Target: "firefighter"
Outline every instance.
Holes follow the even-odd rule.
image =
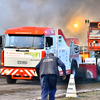
[[[49,93],[49,100],[55,100],[56,87],[57,81],[57,77],[59,77],[59,72],[58,67],[59,65],[62,69],[63,73],[63,80],[67,79],[66,78],[66,72],[64,63],[57,57],[55,57],[53,53],[50,53],[40,61],[36,67],[37,68],[35,68],[39,78],[40,78],[41,87],[42,91],[41,94],[41,100],[47,100],[47,99]]]

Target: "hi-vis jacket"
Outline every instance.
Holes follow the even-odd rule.
[[[41,77],[43,75],[53,74],[58,76],[59,78],[59,72],[58,67],[59,65],[62,69],[63,73],[63,75],[66,75],[65,65],[64,64],[59,58],[52,55],[48,55],[42,59],[38,64],[35,69],[36,69],[36,71],[38,75],[38,77]]]

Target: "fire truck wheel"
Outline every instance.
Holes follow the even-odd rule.
[[[12,79],[11,76],[12,75],[8,75],[6,78],[7,83],[10,84],[15,84],[17,80],[16,79]]]
[[[77,71],[76,73],[78,67],[77,63],[75,59],[72,59],[71,68],[71,74],[73,74],[76,81],[77,77],[77,73],[76,75]]]

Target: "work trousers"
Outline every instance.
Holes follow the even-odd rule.
[[[50,74],[48,75],[43,75],[41,78],[41,82],[40,80],[42,92],[41,93],[41,100],[47,100],[49,94],[49,100],[55,100],[55,94],[57,89],[56,88],[57,80],[57,76],[55,75]]]

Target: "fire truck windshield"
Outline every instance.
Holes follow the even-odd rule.
[[[23,48],[30,48],[39,49],[43,49],[44,47],[44,35],[20,35],[12,34],[8,34],[6,35],[5,48],[20,48],[18,47]]]
[[[91,35],[95,36],[100,35],[100,30],[90,30],[90,35],[93,36]]]

